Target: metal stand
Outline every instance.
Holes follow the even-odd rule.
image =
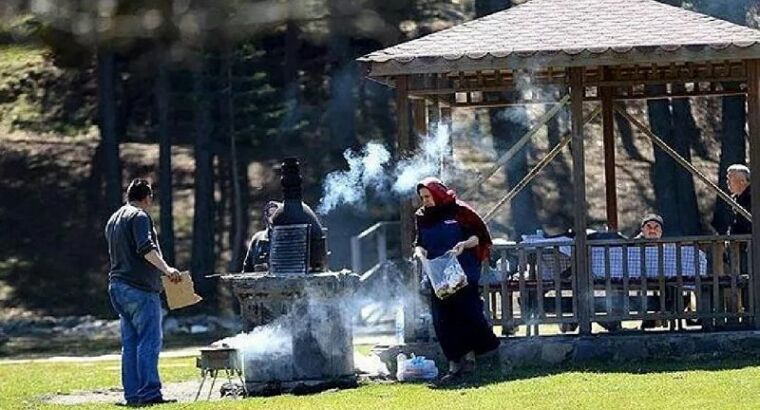
[[[236,369],[225,368],[223,369],[202,369],[201,372],[202,379],[196,395],[194,401],[198,400],[202,391],[205,382],[207,377],[211,376],[211,383],[206,400],[210,400],[214,387],[215,383],[220,371],[224,371],[229,384],[232,384],[232,377],[235,376],[241,381],[241,388],[245,389],[245,384],[242,378],[242,373]],[[232,397],[237,398],[239,393],[235,390]]]

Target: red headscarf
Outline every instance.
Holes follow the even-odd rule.
[[[452,217],[466,230],[473,232],[479,238],[479,244],[475,249],[476,255],[480,261],[487,259],[490,255],[490,251],[492,244],[491,236],[485,223],[482,219],[469,205],[462,201],[456,199],[456,195],[453,190],[448,189],[440,180],[434,177],[428,177],[419,182],[417,186],[417,193],[422,188],[427,188],[431,194],[436,206],[426,209],[423,205],[416,213],[418,231],[420,226],[429,226],[438,223],[445,217]]]

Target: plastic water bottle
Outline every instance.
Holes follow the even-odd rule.
[[[395,332],[396,340],[397,344],[401,345],[405,344],[404,333],[404,311],[403,306],[399,306],[396,313],[395,324]]]
[[[396,376],[398,381],[404,381],[405,379],[406,364],[407,356],[403,353],[399,353],[396,358],[397,364],[397,371]]]

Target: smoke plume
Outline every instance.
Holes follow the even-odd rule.
[[[323,187],[324,194],[317,209],[319,213],[326,214],[339,206],[347,205],[363,209],[370,191],[377,197],[390,199],[410,194],[421,179],[430,176],[437,176],[445,180],[462,172],[461,165],[453,162],[451,158],[452,148],[450,134],[447,127],[440,125],[429,135],[421,137],[419,149],[410,157],[392,162],[390,152],[382,143],[370,142],[359,153],[348,149],[343,153],[349,170],[336,171],[327,175]],[[444,158],[447,160],[446,167],[442,167]],[[392,195],[388,196],[388,190]]]

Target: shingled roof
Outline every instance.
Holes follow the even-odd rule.
[[[531,0],[524,4],[410,41],[365,55],[357,60],[368,65],[369,76],[382,76],[421,73],[438,73],[472,70],[608,65],[760,58],[760,31],[650,0]]]

